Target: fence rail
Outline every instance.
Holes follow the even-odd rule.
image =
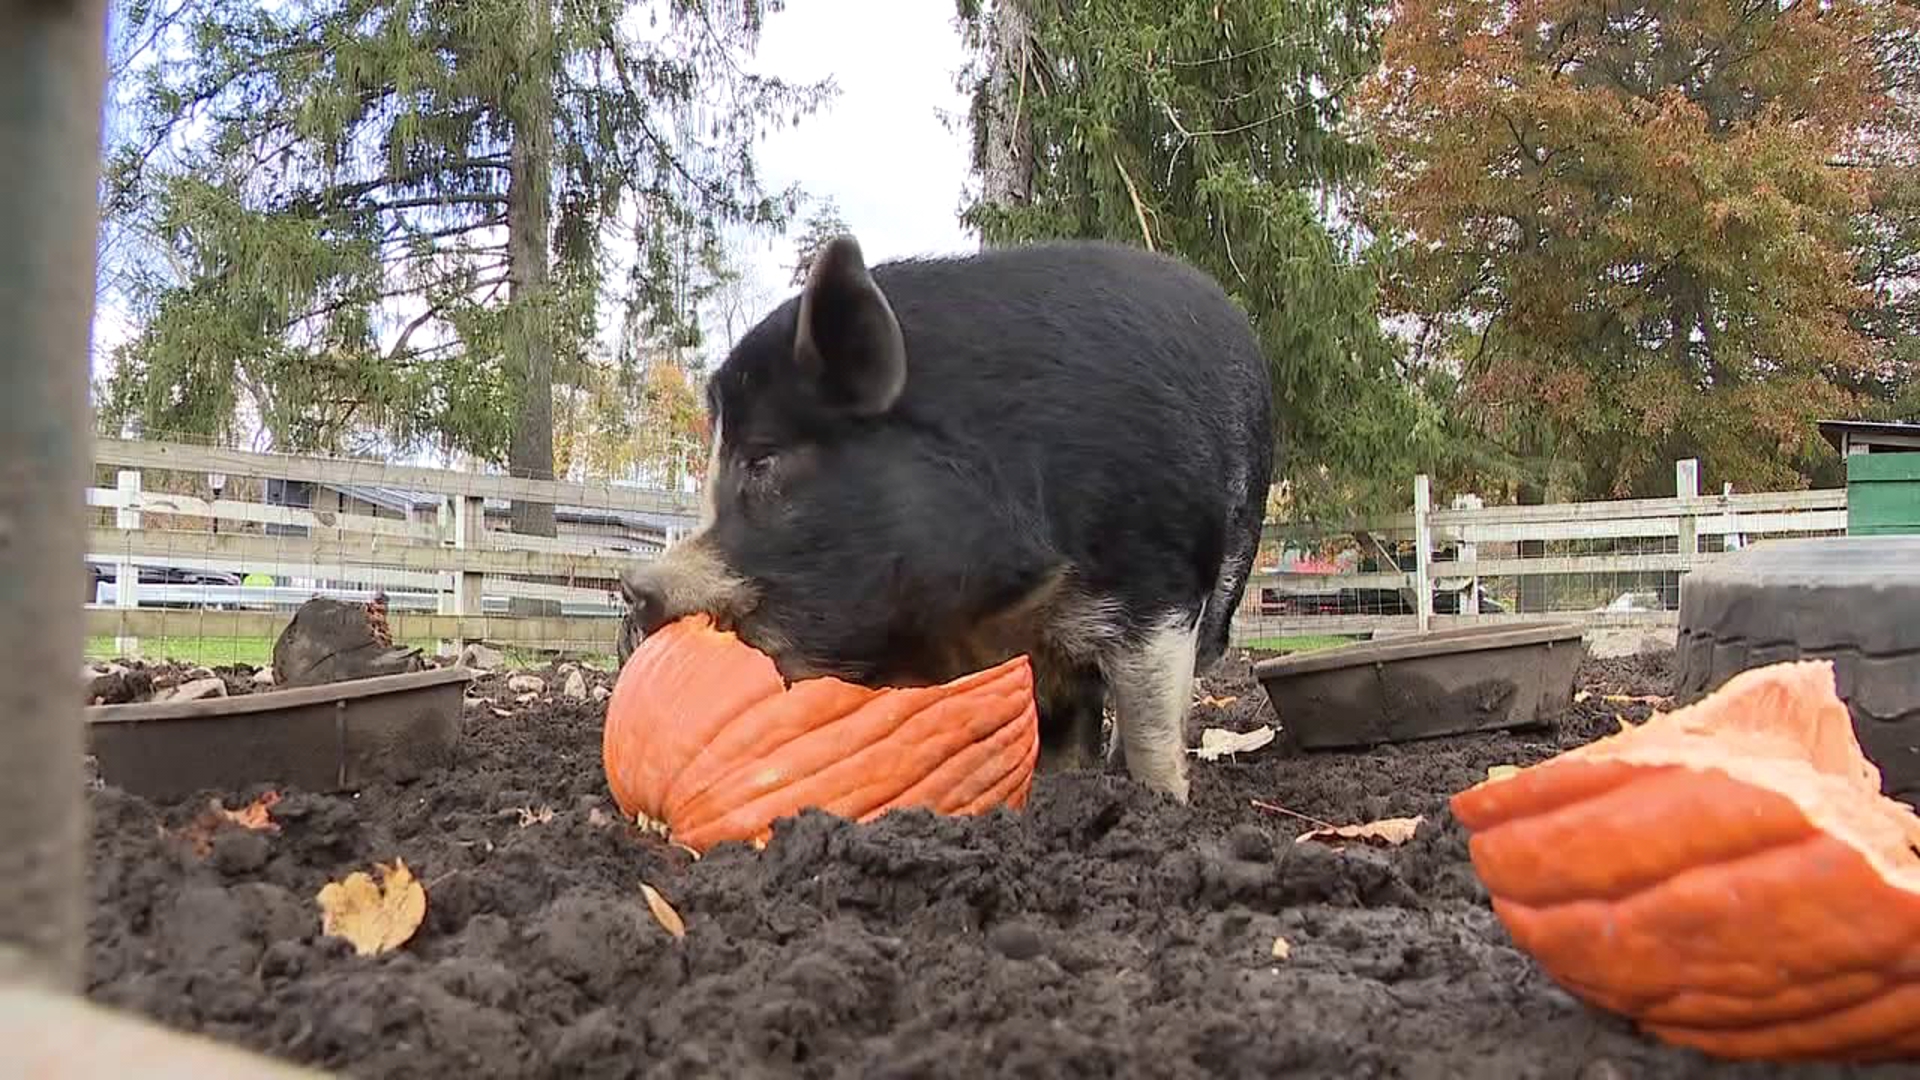
[[[697,496],[618,485],[520,479],[351,459],[303,457],[102,438],[97,461],[117,473],[113,485],[87,489],[89,561],[102,570],[89,585],[88,631],[134,653],[141,638],[272,638],[298,603],[315,594],[364,599],[385,592],[399,639],[450,643],[480,639],[527,648],[611,652],[622,608],[616,580],[634,562],[652,558],[695,520]],[[1271,524],[1234,628],[1238,643],[1257,645],[1299,635],[1355,636],[1553,618],[1599,628],[1673,625],[1680,578],[1754,538],[1844,532],[1847,502],[1844,490],[1698,495],[1693,462],[1680,462],[1674,498],[1484,508],[1470,495],[1435,508],[1426,477],[1415,478],[1411,512],[1331,528],[1289,523]],[[579,524],[549,538],[487,526],[487,510],[505,499],[574,508]],[[236,477],[307,485],[332,503],[300,505],[221,495],[220,482]]]

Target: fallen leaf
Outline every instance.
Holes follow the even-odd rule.
[[[1274,728],[1264,725],[1251,731],[1237,732],[1219,728],[1209,728],[1202,731],[1199,747],[1191,751],[1202,760],[1212,761],[1224,756],[1257,750],[1271,743],[1275,737]]]
[[[1239,696],[1217,697],[1210,694],[1201,698],[1195,703],[1197,707],[1226,708],[1237,702]]]
[[[549,806],[543,806],[536,810],[525,806],[517,808],[520,828],[525,828],[535,824],[546,824],[552,821],[556,812]]]
[[[426,892],[401,859],[391,864],[376,864],[383,878],[378,887],[367,873],[357,870],[341,882],[329,882],[316,896],[322,911],[322,933],[350,941],[358,955],[369,956],[389,951],[409,941],[422,922],[426,909]]]
[[[230,824],[256,831],[279,832],[279,827],[270,817],[270,809],[280,798],[277,792],[271,791],[238,810],[227,809],[219,798],[210,798],[205,806],[178,834],[186,840],[197,857],[206,859],[211,853],[214,835],[222,827]]]
[[[1498,780],[1518,774],[1522,770],[1519,766],[1508,764],[1491,766],[1487,771],[1488,780]]]
[[[1295,843],[1353,840],[1385,846],[1400,846],[1412,839],[1425,816],[1416,816],[1411,818],[1389,818],[1363,824],[1314,829],[1296,836]]]
[[[1271,952],[1273,958],[1279,960],[1286,960],[1290,958],[1291,950],[1290,943],[1283,937],[1276,937],[1273,942]]]
[[[1662,706],[1671,702],[1669,697],[1654,695],[1645,695],[1641,696],[1609,694],[1602,697],[1603,701],[1610,704],[1642,704]]]
[[[666,931],[677,940],[685,937],[686,931],[684,920],[669,902],[651,885],[642,882],[641,889],[653,916]]]
[[[278,832],[278,825],[270,818],[270,810],[281,798],[277,791],[270,790],[239,810],[230,810],[220,807],[220,812],[227,820],[250,830]]]

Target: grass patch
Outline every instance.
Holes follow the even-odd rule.
[[[1275,636],[1254,638],[1242,643],[1241,647],[1250,650],[1293,653],[1317,651],[1349,644],[1364,639],[1353,636],[1328,635],[1300,635],[1296,636]]]

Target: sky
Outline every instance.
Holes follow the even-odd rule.
[[[840,91],[821,111],[769,136],[757,157],[769,188],[798,183],[810,197],[834,199],[870,263],[900,256],[953,253],[978,247],[956,221],[969,161],[963,134],[945,129],[940,113],[963,117],[967,102],[953,83],[966,58],[954,21],[954,0],[791,0],[785,10],[768,17],[752,68],[761,73],[806,82],[832,76]],[[752,243],[754,282],[773,297],[786,297],[793,251],[790,237]]]

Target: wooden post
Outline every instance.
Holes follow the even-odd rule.
[[[444,532],[443,544],[459,550],[480,550],[484,536],[484,498],[472,496],[451,496],[442,500],[440,516]],[[484,613],[483,602],[484,574],[463,569],[450,573],[453,589],[440,595],[438,606],[441,614],[476,618]],[[452,639],[443,639],[440,644],[443,653],[450,648],[456,655],[472,640],[463,635]]]
[[[1697,459],[1681,459],[1675,465],[1676,496],[1682,499],[1693,499],[1699,496],[1699,464]],[[1679,554],[1689,562],[1698,556],[1698,520],[1693,512],[1689,511],[1682,514],[1679,520],[1677,548]],[[1678,607],[1679,584],[1687,571],[1683,569],[1674,575],[1674,606]]]
[[[136,504],[142,491],[142,473],[137,470],[122,470],[117,473],[117,490],[121,499],[121,506],[116,512],[116,527],[122,530],[136,531],[141,528],[141,511],[129,507]],[[115,606],[120,609],[133,609],[138,607],[138,570],[131,558],[123,557],[115,561]],[[138,637],[118,636],[115,642],[115,655],[123,657],[134,657],[138,655],[139,641]]]
[[[1695,459],[1684,459],[1675,463],[1676,497],[1683,499],[1693,499],[1699,496],[1699,462]],[[1678,549],[1680,554],[1689,558],[1698,554],[1698,526],[1697,517],[1689,511],[1681,516],[1679,523],[1679,536]]]
[[[1415,556],[1414,583],[1418,629],[1422,634],[1430,630],[1433,611],[1432,578],[1431,564],[1433,552],[1431,521],[1431,494],[1430,477],[1426,474],[1418,474],[1415,481],[1414,517],[1415,521]]]
[[[1481,581],[1477,574],[1470,576],[1469,584],[1462,597],[1460,615],[1476,615],[1480,614]],[[1477,544],[1471,539],[1472,535],[1471,526],[1460,529],[1460,537],[1456,545],[1457,557],[1460,562],[1477,563]],[[1451,507],[1456,510],[1478,510],[1483,508],[1483,501],[1478,495],[1465,494],[1454,497]]]

